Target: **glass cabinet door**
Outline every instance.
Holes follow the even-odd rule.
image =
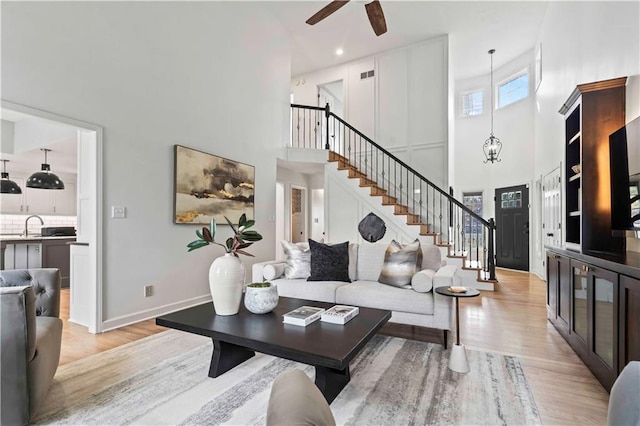
[[[615,337],[616,329],[616,318],[614,308],[614,292],[617,286],[617,276],[606,271],[593,270],[594,295],[593,302],[593,325],[594,341],[593,350],[610,368],[614,368],[614,353],[616,341]]]
[[[588,305],[587,301],[588,293],[588,277],[587,272],[581,264],[580,266],[573,266],[573,292],[572,296],[573,306],[573,326],[572,331],[579,336],[585,342],[587,342],[588,330]]]

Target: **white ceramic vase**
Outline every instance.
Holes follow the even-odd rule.
[[[245,269],[240,259],[229,253],[224,254],[226,255],[216,258],[213,262],[209,270],[209,284],[215,311],[217,315],[234,315],[238,313],[241,301],[245,275]]]

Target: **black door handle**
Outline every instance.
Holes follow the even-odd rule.
[[[552,233],[547,233],[547,236],[552,237],[555,235]]]

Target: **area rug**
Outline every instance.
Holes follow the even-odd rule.
[[[60,367],[40,414],[34,421],[38,424],[104,425],[162,425],[169,424],[202,425],[228,424],[237,425],[265,425],[270,386],[275,377],[287,370],[299,368],[313,378],[314,370],[311,366],[260,354],[214,380],[207,376],[212,350],[211,339],[171,330]],[[338,424],[349,425],[482,424],[534,425],[542,423],[519,360],[514,357],[467,350],[471,373],[461,374],[450,371],[447,366],[449,352],[440,345],[377,335],[351,363],[351,381],[330,406]]]

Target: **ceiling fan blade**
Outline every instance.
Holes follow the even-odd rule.
[[[346,5],[349,0],[334,0],[320,10],[306,21],[306,24],[313,25],[319,22],[329,16],[342,7]]]
[[[387,32],[387,27],[382,8],[378,0],[375,0],[365,5],[366,11],[371,25],[376,35],[379,36]]]

